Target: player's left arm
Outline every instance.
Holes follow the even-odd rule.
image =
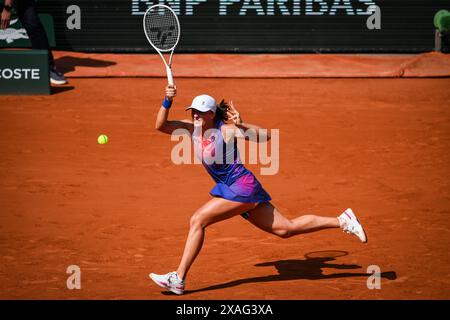
[[[228,120],[231,123],[224,124],[224,129],[229,132],[234,133],[234,137],[240,138],[244,138],[251,141],[264,142],[270,140],[270,133],[268,129],[264,129],[259,126],[245,122],[243,120],[240,114],[235,107],[232,101],[230,101],[230,107],[227,112]],[[227,141],[231,138],[229,133],[226,137]],[[241,134],[236,134],[238,132]]]

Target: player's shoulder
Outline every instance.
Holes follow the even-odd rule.
[[[226,143],[227,143],[234,139],[235,137],[236,132],[234,131],[238,129],[235,124],[231,123],[223,123],[220,129],[223,137]]]
[[[234,129],[236,128],[235,124],[231,123],[223,123],[221,127],[220,126],[221,130]]]
[[[181,119],[183,120],[178,120],[182,123],[182,127],[187,130],[192,134],[194,126],[192,119]]]
[[[237,128],[236,127],[234,124],[230,123],[222,123],[221,127],[220,125],[220,130],[223,134],[232,132],[233,131]]]

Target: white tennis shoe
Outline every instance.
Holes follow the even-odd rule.
[[[340,225],[344,232],[355,235],[362,241],[360,242],[366,243],[367,241],[367,237],[363,228],[361,224],[354,213],[351,208],[347,208],[338,218]]]
[[[157,285],[170,291],[178,295],[182,295],[184,293],[185,283],[182,279],[179,278],[177,273],[174,271],[163,275],[159,275],[152,273],[149,274],[149,276]]]

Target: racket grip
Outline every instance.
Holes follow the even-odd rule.
[[[168,79],[168,84],[172,86],[174,85],[173,76],[171,68],[168,66],[166,66],[167,77]]]

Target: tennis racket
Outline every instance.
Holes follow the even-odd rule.
[[[145,13],[143,20],[143,28],[147,39],[151,45],[160,55],[166,67],[167,76],[169,85],[174,85],[173,76],[171,67],[174,50],[178,43],[180,36],[180,26],[178,18],[172,9],[165,5],[152,5]],[[168,52],[170,52],[170,58],[168,63],[162,54]]]

